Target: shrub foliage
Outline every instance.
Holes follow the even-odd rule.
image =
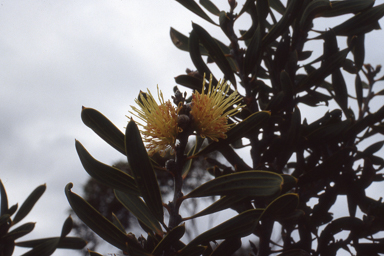
[[[175,87],[174,103],[179,107],[178,125],[183,128],[176,138],[175,154],[168,157],[166,164],[159,164],[146,150],[136,123],[131,119],[124,134],[98,111],[84,107],[81,115],[83,122],[111,146],[127,157],[132,171],[132,175],[98,161],[76,140],[76,149],[85,170],[98,181],[114,189],[116,198],[138,219],[145,235],[138,238],[124,229],[118,219],[108,220],[79,196],[71,191],[72,184],[67,185],[66,194],[70,204],[80,219],[106,241],[130,255],[232,255],[241,245],[241,238],[253,234],[250,253],[256,255],[335,255],[344,249],[355,255],[378,255],[384,252],[383,240],[374,235],[384,230],[384,204],[367,196],[365,190],[374,182],[383,182],[384,160],[378,154],[384,143],[377,140],[384,132],[384,106],[372,107],[372,100],[384,94],[382,90],[373,91],[384,77],[377,77],[381,69],[365,63],[365,34],[380,27],[378,21],[384,14],[384,5],[375,6],[372,0],[329,1],[325,0],[289,0],[284,4],[278,0],[248,0],[240,7],[235,0],[229,0],[229,11],[221,11],[210,1],[176,0],[183,6],[198,16],[221,29],[229,43],[219,41],[200,25],[194,22],[189,37],[171,27],[170,36],[176,47],[188,52],[195,68],[175,78],[176,83],[201,93],[204,80],[211,77],[213,86],[219,84],[219,76],[232,85],[225,93],[228,97],[238,89],[243,110],[228,119],[232,126],[224,138],[203,137],[193,124],[195,116],[189,110],[194,98],[188,98]],[[206,159],[211,166],[208,170],[214,178],[184,195],[182,189],[184,180],[195,158],[218,151],[226,159]],[[202,233],[186,244],[181,241],[190,220],[224,210],[233,209],[238,215]],[[181,216],[178,211],[186,199],[219,195],[215,202],[202,211],[192,216]],[[172,174],[174,181],[174,196],[170,203],[163,202],[154,169]],[[315,19],[341,16],[350,13],[350,18],[322,32],[314,27]],[[345,198],[349,209],[344,217],[334,218],[330,211],[337,198]],[[253,24],[243,30],[235,31],[234,25],[242,15],[249,15]],[[313,40],[323,42],[321,54],[307,50],[306,46]],[[326,107],[328,111],[314,118],[310,110],[300,111],[305,105],[313,108]],[[249,149],[251,163],[246,163],[236,151],[240,148]],[[195,145],[190,151],[184,150],[190,136],[197,136]],[[276,241],[271,235],[274,227],[278,227],[281,234]],[[334,237],[342,230],[348,234],[338,240]],[[340,38],[347,41],[345,48],[339,48]],[[354,82],[347,84],[345,77],[353,77]],[[138,99],[142,101],[149,95],[141,93]],[[164,218],[164,209],[169,215],[168,224]],[[316,121],[308,122],[305,113]],[[215,248],[213,241],[220,241]],[[204,147],[203,140],[210,142]]]

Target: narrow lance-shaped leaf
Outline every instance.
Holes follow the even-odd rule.
[[[44,184],[39,186],[28,196],[28,197],[21,206],[15,216],[13,220],[14,225],[15,224],[22,220],[25,216],[27,216],[35,204],[46,190],[46,185]]]
[[[215,62],[223,73],[225,77],[231,81],[232,85],[236,88],[236,80],[234,76],[234,74],[230,65],[223,52],[219,46],[216,42],[209,34],[205,29],[198,25],[194,23],[192,23],[193,30],[196,34],[203,45],[208,51],[209,55]]]
[[[260,26],[257,26],[257,28],[254,33],[251,40],[246,52],[244,62],[244,67],[246,74],[252,73],[250,72],[255,71],[253,70],[259,66],[257,65],[261,60],[261,38],[262,40],[261,35]]]
[[[83,107],[81,114],[81,117],[84,124],[90,128],[99,136],[111,146],[121,153],[125,155],[124,140],[124,134],[108,119],[102,114],[96,110],[91,108],[87,108]]]
[[[110,221],[103,216],[94,208],[82,198],[76,194],[70,191],[74,184],[70,183],[65,187],[65,191],[67,199],[72,208],[79,218],[91,229],[103,239],[112,245],[124,251],[127,251],[127,247],[132,247],[143,250],[137,242],[130,238]]]
[[[1,201],[0,212],[0,216],[4,214],[5,214],[5,213],[8,209],[8,200],[7,196],[6,191],[2,182],[0,178],[0,189]]]
[[[162,236],[163,234],[161,227],[157,219],[156,218],[148,208],[146,204],[143,202],[141,198],[136,195],[125,193],[118,190],[115,190],[115,195],[116,197],[124,207],[128,210],[139,220],[146,226],[159,235]]]
[[[327,61],[327,65],[323,65],[318,69],[312,72],[305,78],[300,81],[297,87],[299,92],[308,89],[313,86],[321,82],[336,69],[340,67],[341,67],[345,60],[348,53],[349,53],[349,49],[347,48],[335,54],[334,54],[325,61]]]
[[[325,12],[321,13],[322,18],[323,17],[334,17],[350,13],[357,13],[369,8],[373,6],[375,2],[375,0],[350,0],[346,1],[331,1],[332,7],[331,9]]]
[[[189,42],[189,51],[191,59],[198,71],[201,75],[206,75],[206,77],[210,77],[212,74],[213,83],[216,84],[218,83],[217,79],[215,78],[208,67],[205,63],[201,56],[201,54],[199,40],[198,36],[194,30],[190,33]]]
[[[169,248],[174,245],[181,239],[185,232],[185,224],[181,224],[183,225],[177,226],[170,231],[157,245],[152,252],[153,255],[159,255],[157,254],[164,252],[162,251],[168,248]]]
[[[357,101],[359,109],[360,110],[362,109],[363,97],[363,93],[362,82],[359,74],[357,73],[356,72],[355,84],[355,88]]]
[[[230,195],[226,196],[224,196],[201,211],[192,216],[185,218],[183,218],[183,220],[187,220],[203,216],[210,214],[227,209],[231,207],[235,204],[243,200],[244,200],[245,197]]]
[[[347,113],[348,109],[348,95],[347,86],[345,82],[344,78],[339,68],[332,73],[332,87],[334,91],[335,95],[335,99],[336,101],[344,112],[345,113]]]
[[[282,17],[278,22],[278,23],[274,25],[271,29],[268,34],[266,34],[262,40],[262,46],[266,46],[273,42],[277,38],[282,35],[285,30],[287,30],[291,23],[295,17],[294,12],[299,10],[298,9],[297,7],[299,3],[300,4],[301,0],[290,0],[286,10]]]
[[[337,35],[349,36],[356,35],[369,32],[374,29],[379,29],[380,27],[377,21],[382,18],[384,14],[384,4],[379,5],[364,11],[359,13],[354,16],[341,24],[333,28],[333,29]]]
[[[16,245],[19,247],[36,247],[36,246],[45,242],[49,240],[59,240],[59,243],[57,244],[57,248],[68,249],[81,249],[85,247],[87,243],[84,239],[76,237],[66,237],[62,238],[58,237],[53,237],[49,238],[39,239],[25,241],[21,242],[17,242]]]
[[[251,209],[240,214],[207,231],[198,236],[194,239],[185,247],[181,250],[181,254],[182,253],[189,250],[190,248],[203,243],[216,240],[223,239],[238,237],[243,237],[248,235],[252,233],[257,224],[259,219],[263,212],[263,210],[255,209]]]
[[[194,0],[175,0],[178,2],[186,8],[197,15],[211,23],[215,25],[218,25],[204,12]]]
[[[279,175],[275,173],[266,171],[246,171],[244,172],[240,172],[224,175],[207,182],[198,187],[185,196],[184,198],[200,197],[218,195],[230,195],[245,196],[260,197],[258,196],[266,197],[273,196],[279,193],[284,179]]]
[[[200,0],[199,3],[206,9],[211,13],[217,16],[221,15],[220,14],[220,10],[215,6],[217,5],[213,4],[210,0]]]
[[[61,235],[60,237],[63,238],[67,236],[71,231],[73,226],[73,221],[71,216],[68,216],[68,217],[65,221],[63,225]]]
[[[83,146],[77,139],[75,143],[77,152],[79,156],[81,162],[85,170],[94,178],[99,182],[105,185],[114,189],[118,189],[125,192],[137,195],[141,195],[136,185],[135,180],[131,176],[124,172],[118,169],[104,164],[98,161],[91,156]]]
[[[48,256],[54,253],[56,249],[60,239],[58,238],[55,239],[47,240],[40,244],[35,247],[31,250],[26,253],[25,253],[21,256]]]
[[[15,240],[21,237],[26,235],[31,232],[34,228],[35,227],[35,223],[33,223],[29,222],[22,225],[13,230],[4,236],[2,237],[5,239],[9,239]]]
[[[158,221],[163,222],[163,210],[161,194],[155,173],[142,140],[139,130],[135,122],[131,120],[128,124],[126,130],[125,141],[125,145],[128,162],[131,168],[137,185],[141,195],[149,208],[155,216]]]
[[[277,198],[269,204],[263,213],[261,217],[262,220],[267,219],[282,219],[286,216],[288,215],[295,210],[298,206],[299,202],[299,198],[297,194],[293,193],[288,193],[290,194],[284,194]]]
[[[304,11],[302,16],[300,20],[300,26],[303,30],[307,31],[309,27],[312,23],[313,18],[314,18],[321,15],[321,13],[329,11],[331,8],[331,4],[329,0],[315,0],[309,3]]]

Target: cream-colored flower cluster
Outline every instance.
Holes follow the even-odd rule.
[[[203,85],[202,93],[195,91],[192,96],[189,115],[192,129],[200,136],[204,138],[207,137],[215,141],[226,138],[226,132],[235,124],[228,124],[228,118],[239,112],[242,105],[240,104],[241,98],[236,91],[228,95],[230,86],[225,82],[219,82],[216,87],[212,87],[212,76],[206,93],[205,90],[205,78]],[[174,151],[177,135],[184,131],[178,125],[178,114],[183,105],[173,106],[170,100],[164,101],[162,92],[158,89],[158,97],[160,104],[157,103],[149,90],[148,93],[141,92],[139,98],[134,101],[139,105],[140,109],[133,106],[131,106],[134,112],[129,112],[144,122],[141,131],[148,150],[148,154],[152,155],[158,151],[163,156],[168,148]]]

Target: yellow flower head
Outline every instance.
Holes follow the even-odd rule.
[[[201,95],[197,90],[192,96],[191,109],[190,115],[194,118],[192,122],[195,130],[202,138],[208,137],[217,142],[219,138],[224,139],[227,137],[225,133],[235,124],[228,124],[228,118],[236,114],[243,105],[240,105],[241,98],[236,91],[227,96],[230,86],[225,82],[220,81],[216,87],[212,87],[212,77],[211,75],[207,95],[204,91],[205,87],[205,78]]]
[[[143,141],[146,143],[146,147],[150,156],[157,152],[164,156],[167,149],[171,148],[173,153],[178,133],[183,131],[178,126],[177,122],[178,118],[178,109],[171,104],[170,100],[165,102],[161,91],[158,89],[158,98],[161,104],[157,104],[149,89],[147,94],[141,92],[139,98],[134,101],[140,106],[140,110],[133,106],[131,106],[136,113],[129,112],[143,121],[146,125],[139,124],[143,129],[141,131],[144,137]]]

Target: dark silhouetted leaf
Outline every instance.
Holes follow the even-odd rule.
[[[379,29],[380,27],[377,21],[382,18],[384,14],[384,3],[362,12],[360,12],[351,18],[339,25],[333,28],[333,29],[337,35],[350,36],[357,35],[369,32],[374,29]]]
[[[181,238],[184,235],[185,231],[185,224],[181,224],[183,225],[177,226],[170,231],[157,245],[152,252],[153,255],[158,255],[158,254],[163,252],[163,250],[172,246],[176,244]]]
[[[279,175],[275,173],[264,171],[245,171],[221,176],[205,183],[195,189],[185,196],[185,198],[202,197],[216,195],[227,195],[250,196],[257,197],[259,196],[264,197],[273,196],[279,193],[284,179]]]
[[[158,221],[163,222],[163,210],[161,194],[155,173],[142,140],[139,130],[135,122],[131,120],[128,124],[126,129],[125,142],[126,154],[138,188],[141,196],[142,196],[148,207],[152,212]]]
[[[91,156],[82,145],[81,143],[76,140],[75,144],[78,155],[84,168],[88,173],[88,174],[94,178],[99,182],[109,187],[123,191],[131,194],[140,195],[138,188],[137,188],[135,180],[131,176],[124,172],[118,169],[104,164],[98,161]]]
[[[235,78],[231,67],[223,52],[219,46],[214,39],[210,36],[208,32],[200,26],[194,23],[192,23],[193,30],[196,34],[198,38],[203,45],[208,51],[210,57],[213,59],[220,69],[224,74],[227,79],[231,81],[232,85],[236,88],[236,80]]]
[[[0,178],[0,191],[1,201],[0,212],[0,216],[4,214],[5,214],[8,209],[8,200],[6,191],[2,182]]]
[[[13,220],[13,223],[14,225],[20,221],[25,217],[28,215],[28,214],[32,209],[35,204],[46,190],[46,185],[44,184],[39,186],[28,196],[28,197],[21,206],[17,212]]]
[[[201,56],[200,48],[199,39],[195,31],[194,30],[190,33],[189,42],[189,51],[191,59],[193,63],[197,69],[201,76],[202,75],[206,74],[206,77],[210,77],[212,75],[214,85],[218,83],[217,79],[215,78],[208,67],[205,63]]]
[[[115,190],[115,193],[116,197],[124,207],[132,213],[139,220],[145,225],[153,231],[162,237],[163,233],[161,227],[159,223],[156,218],[148,208],[147,206],[142,200],[139,196],[122,192],[118,190]]]
[[[124,134],[109,120],[106,117],[96,110],[91,108],[87,108],[83,107],[81,114],[81,117],[84,124],[90,128],[101,138],[111,146],[121,153],[125,155],[124,140]]]
[[[71,191],[72,185],[74,184],[70,183],[66,185],[65,191],[68,201],[72,208],[79,218],[91,229],[103,239],[107,242],[116,247],[126,252],[129,246],[143,251],[140,245],[132,238],[130,238],[110,221],[100,214],[99,212],[83,199],[79,196]]]
[[[209,0],[200,0],[199,3],[207,10],[211,13],[217,16],[221,15],[220,14],[220,10]]]
[[[235,204],[243,200],[244,200],[245,197],[229,195],[228,196],[224,196],[222,197],[218,200],[210,205],[206,208],[192,216],[183,219],[183,220],[187,220],[203,216],[210,214],[227,209],[231,207]]]
[[[85,247],[87,243],[84,239],[76,237],[66,237],[62,238],[58,237],[54,237],[52,238],[48,238],[32,240],[20,242],[17,242],[16,245],[20,247],[36,247],[36,246],[45,242],[49,240],[59,240],[59,243],[57,244],[57,248],[66,249],[81,249]]]
[[[247,236],[253,232],[263,212],[263,210],[255,209],[251,209],[240,214],[207,231],[201,234],[194,239],[181,250],[181,252],[187,251],[197,245],[207,242],[216,240]]]
[[[215,25],[218,25],[204,12],[194,0],[175,0],[178,2],[186,8],[200,17],[211,23]]]

